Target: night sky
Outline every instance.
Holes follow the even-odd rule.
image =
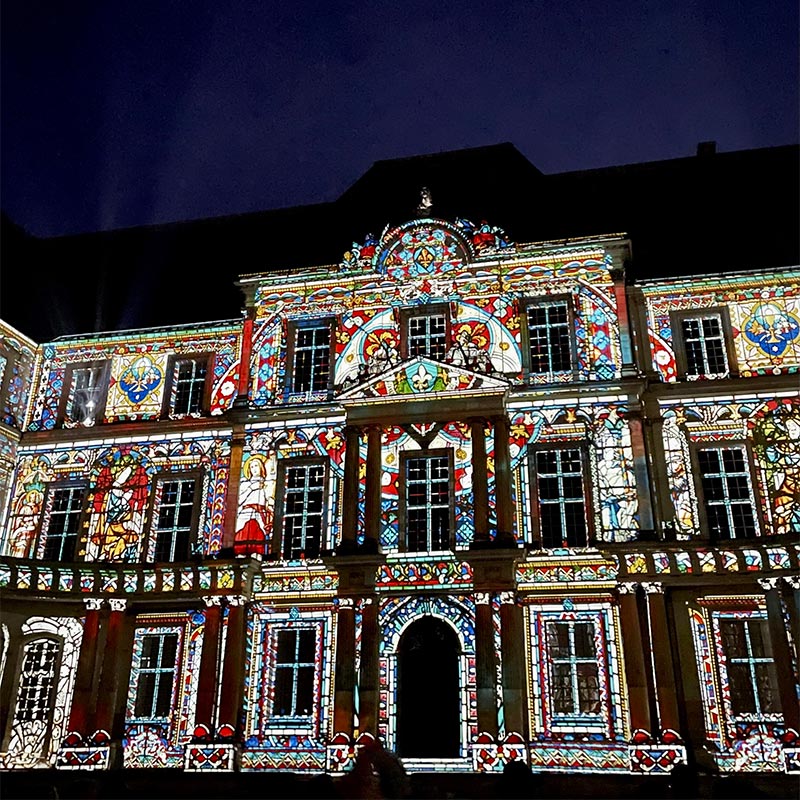
[[[106,2],[4,0],[1,9],[2,211],[35,236],[51,236],[200,218],[333,200],[378,160],[510,141],[545,174],[693,155],[699,141],[716,140],[721,152],[798,142],[798,4],[792,0],[717,0],[465,2],[225,2],[221,0]]]

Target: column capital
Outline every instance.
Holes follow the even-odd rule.
[[[217,606],[222,606],[223,597],[219,595],[212,595],[210,596],[203,596],[202,599],[206,607]]]
[[[336,599],[336,611],[349,610],[353,610],[355,606],[354,598],[350,597],[340,597]]]
[[[769,577],[767,578],[759,578],[757,581],[760,587],[766,592],[772,590],[778,589],[780,581],[780,577]]]
[[[662,582],[642,582],[642,586],[646,594],[664,594],[664,587]]]
[[[128,603],[127,599],[121,598],[110,598],[108,602],[112,612],[121,612],[125,611]]]
[[[622,582],[617,585],[617,591],[621,594],[635,594],[637,588],[639,584],[635,582]]]
[[[102,598],[84,598],[84,603],[87,611],[96,611],[101,609],[104,601]]]
[[[501,604],[506,605],[516,605],[516,593],[513,591],[503,591],[498,593],[498,599]]]
[[[489,605],[491,601],[491,597],[490,593],[486,592],[474,592],[474,600],[477,605]]]
[[[243,595],[225,595],[224,598],[228,605],[234,607],[244,606],[247,602],[247,598]]]
[[[794,575],[790,576],[783,576],[783,580],[794,590],[800,590],[800,575]]]

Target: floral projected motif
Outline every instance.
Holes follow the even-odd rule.
[[[756,344],[769,356],[782,356],[788,345],[800,335],[800,320],[794,315],[772,303],[760,303],[754,310],[743,326],[743,332],[750,341]]]
[[[119,383],[121,389],[132,404],[139,404],[152,392],[159,386],[163,378],[163,370],[158,366],[147,356],[141,356],[128,366],[120,376]]]

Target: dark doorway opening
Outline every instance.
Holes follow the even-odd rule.
[[[451,626],[433,616],[427,616],[411,624],[401,636],[398,653],[397,745],[398,756],[409,758],[452,758],[460,756],[459,640]]]

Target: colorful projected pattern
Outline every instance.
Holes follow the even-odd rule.
[[[25,651],[34,661],[27,676],[21,676],[15,701],[10,734],[5,753],[0,756],[0,767],[17,769],[49,766],[53,764],[58,745],[65,734],[75,681],[80,645],[83,631],[81,620],[67,617],[38,617],[31,617],[22,625],[21,632],[27,639]],[[53,659],[45,659],[48,648],[52,649]]]
[[[201,470],[203,474],[201,511],[197,547],[207,553],[216,552],[221,547],[225,489],[227,484],[231,446],[227,439],[204,437],[200,432],[174,435],[162,440],[115,447],[85,446],[79,449],[66,448],[22,454],[18,464],[16,484],[12,495],[10,523],[2,552],[21,557],[33,555],[34,538],[43,513],[43,501],[48,484],[69,481],[85,482],[89,492],[87,503],[86,528],[79,544],[79,555],[89,560],[134,561],[144,558],[143,543],[146,534],[146,514],[155,476]],[[43,542],[39,542],[39,553],[43,553]]]
[[[231,405],[236,394],[238,378],[241,323],[229,325],[198,326],[194,331],[155,329],[127,336],[99,337],[89,340],[84,337],[43,346],[42,377],[28,429],[33,431],[54,429],[57,425],[59,407],[66,390],[65,375],[68,366],[88,362],[111,362],[104,422],[156,419],[162,415],[169,355],[191,356],[214,352],[209,411],[213,415],[220,414]]]
[[[762,608],[725,608],[723,600],[710,599],[706,607],[698,609],[690,608],[689,613],[693,636],[708,740],[716,746],[714,754],[719,769],[724,772],[766,772],[783,771],[783,755],[779,737],[783,730],[783,716],[779,713],[764,713],[734,714],[731,697],[732,691],[730,673],[720,627],[722,620],[766,620],[766,611]],[[738,598],[739,602],[749,599],[752,604],[758,604],[760,597]]]
[[[124,744],[124,762],[126,768],[175,767],[182,766],[185,746],[191,735],[197,697],[197,681],[203,642],[202,635],[205,618],[203,612],[189,612],[188,614],[168,615],[144,615],[137,617],[126,710],[126,732]],[[143,643],[145,636],[172,634],[177,636],[178,646],[169,717],[166,721],[137,718],[136,702],[142,668]]]
[[[594,523],[597,539],[608,541],[625,541],[634,537],[638,529],[638,504],[629,426],[625,423],[626,403],[580,406],[541,406],[530,411],[518,412],[511,417],[511,432],[510,447],[512,464],[519,472],[524,512],[521,521],[524,541],[533,541],[532,517],[534,513],[528,448],[530,444],[557,445],[568,442],[584,446],[588,454],[593,496]]]
[[[797,534],[800,530],[800,445],[800,398],[797,393],[777,397],[773,394],[746,395],[728,402],[700,398],[662,405],[663,434],[667,471],[675,513],[675,525],[679,539],[700,535],[698,499],[692,476],[691,444],[723,442],[753,445],[746,450],[754,457],[754,475],[758,485],[757,497],[761,500],[759,532],[764,535]]]
[[[648,317],[655,369],[668,381],[677,381],[678,373],[670,313],[722,307],[729,311],[732,341],[739,374],[746,377],[764,374],[792,373],[800,370],[800,299],[797,289],[790,286],[793,272],[777,278],[766,276],[760,280],[743,278],[736,287],[727,288],[714,279],[696,280],[680,289],[661,287],[643,287],[648,300]]]
[[[477,735],[477,703],[475,649],[475,606],[471,597],[462,595],[430,595],[421,597],[401,597],[388,599],[382,602],[379,612],[379,623],[382,634],[380,646],[380,708],[379,735],[390,749],[395,749],[397,742],[398,670],[398,651],[402,634],[411,623],[423,616],[432,616],[452,626],[458,637],[461,653],[459,666],[460,724],[461,756],[467,756],[467,746]]]
[[[530,684],[532,688],[531,723],[532,737],[544,742],[575,742],[584,737],[591,741],[625,741],[628,733],[621,691],[621,665],[618,651],[619,625],[615,609],[610,605],[599,603],[575,603],[567,598],[561,606],[530,606],[528,610],[532,651]],[[564,700],[555,698],[555,670],[547,625],[555,623],[577,623],[592,626],[594,647],[594,661],[591,674],[596,675],[597,701],[589,709],[564,713]]]
[[[330,608],[313,607],[304,609],[279,610],[263,603],[252,606],[247,622],[248,666],[245,675],[244,733],[248,769],[319,769],[325,766],[326,741],[333,705],[332,670],[332,614]],[[278,636],[281,631],[312,631],[314,638],[314,669],[311,714],[285,716],[278,713],[275,704],[276,673]]]

